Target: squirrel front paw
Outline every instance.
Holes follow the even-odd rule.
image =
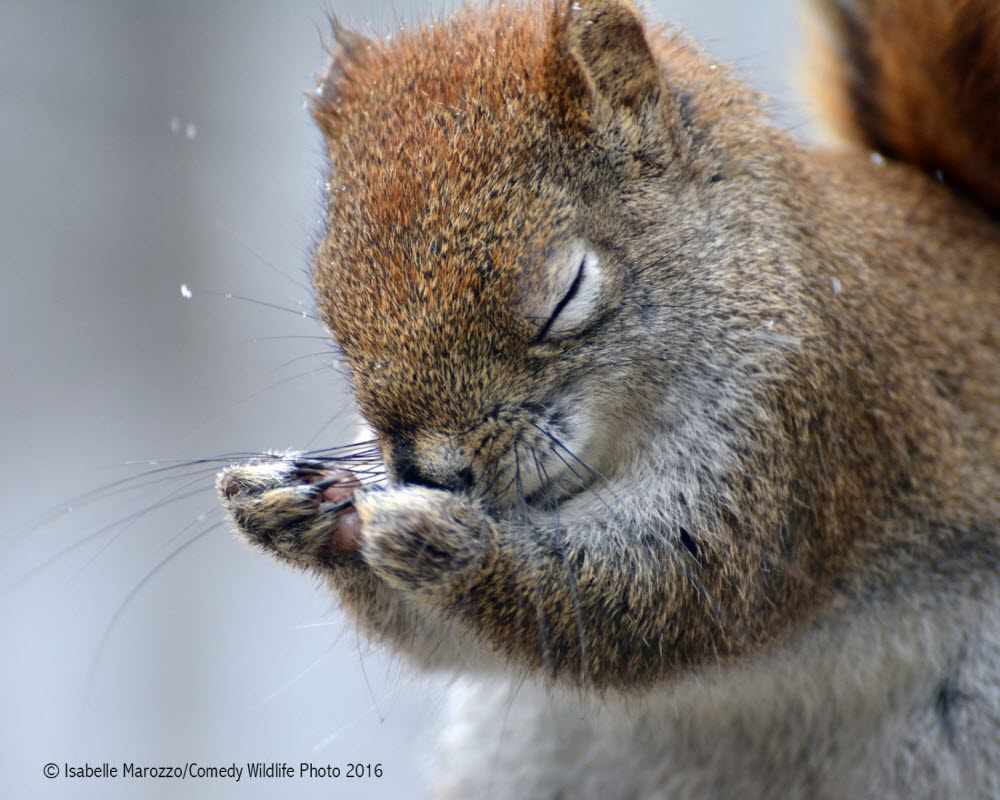
[[[389,585],[403,591],[446,602],[452,593],[465,591],[470,579],[481,569],[490,549],[492,529],[488,517],[477,505],[459,495],[447,491],[417,486],[402,486],[378,490],[367,490],[357,493],[355,504],[360,522],[360,553],[367,565]]]
[[[265,457],[225,468],[216,480],[219,495],[239,534],[250,543],[298,566],[314,568],[328,567],[336,560],[351,556],[356,550],[355,530],[352,504],[354,493],[360,484],[352,473],[346,470],[330,470],[320,462],[290,454]]]
[[[325,571],[347,559],[365,565],[387,584],[398,589],[427,596],[446,595],[473,575],[487,552],[492,529],[488,517],[476,504],[451,492],[417,486],[361,489],[358,479],[346,469],[331,470],[320,462],[292,454],[262,458],[226,468],[217,479],[218,493],[239,534],[251,544],[295,565]]]

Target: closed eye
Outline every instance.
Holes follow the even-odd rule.
[[[556,282],[566,286],[565,282],[569,277],[569,264],[575,265],[575,272],[568,286],[562,296],[555,305],[547,320],[536,336],[536,343],[570,333],[581,327],[593,314],[599,302],[603,276],[600,261],[595,253],[579,243],[571,252],[572,260],[567,259],[563,274],[563,280]]]
[[[559,316],[578,294],[584,278],[586,258],[581,258],[576,274],[570,286],[567,291],[557,304],[549,318],[539,332],[536,341],[542,341],[549,333]]]

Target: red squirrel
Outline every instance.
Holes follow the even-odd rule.
[[[219,492],[241,537],[275,556],[325,577],[362,630],[426,667],[457,673],[434,797],[1000,797],[1000,430],[1000,8],[994,0],[818,0],[818,84],[843,146],[821,151],[770,124],[754,92],[680,36],[647,21],[625,0],[467,7],[442,20],[375,41],[335,25],[336,44],[310,108],[326,144],[332,190],[312,272],[318,309],[349,370],[357,406],[375,438],[388,480],[366,488],[335,463],[293,454],[231,466],[219,476]]]

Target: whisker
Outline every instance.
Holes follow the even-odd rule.
[[[319,456],[329,453],[349,453],[359,448],[358,452],[369,453],[378,453],[377,440],[372,439],[345,445],[304,451],[303,455],[310,456]]]
[[[221,521],[208,527],[174,549],[132,587],[114,613],[102,634],[88,669],[85,682],[84,697],[81,709],[81,717],[78,722],[78,730],[82,733],[84,722],[88,716],[89,707],[98,669],[111,635],[122,617],[124,612],[134,598],[149,584],[151,580],[185,551],[223,525]],[[82,736],[78,735],[77,740],[83,740]]]
[[[575,454],[572,450],[550,431],[541,427],[532,421],[532,425],[552,440],[552,441],[592,475],[599,478],[607,484],[609,480],[601,473]]]
[[[332,415],[316,432],[307,442],[306,447],[310,446],[321,436],[326,432],[333,423],[343,415],[349,406],[345,403],[343,407]]]
[[[495,783],[497,773],[499,768],[503,742],[508,726],[510,713],[517,697],[530,673],[530,670],[524,669],[520,678],[510,694],[499,731],[497,735],[497,742],[489,779],[482,796],[489,796],[493,793],[492,788]]]
[[[605,508],[610,514],[614,515],[615,513],[611,507],[597,491],[593,486],[585,481],[574,468],[557,450],[551,451],[563,464],[567,468],[577,481],[582,489],[590,492]]]
[[[225,514],[224,509],[217,503],[216,503],[199,514],[189,523],[182,528],[176,533],[164,544],[164,548],[168,548],[189,531],[205,520],[211,514],[216,513]],[[223,518],[219,521],[223,523],[227,520]]]
[[[365,658],[360,646],[360,640],[358,644],[359,665],[374,709],[380,723],[385,723],[385,717],[379,705],[370,682],[365,663]]]
[[[294,364],[304,360],[327,357],[331,355],[330,351],[314,351],[290,358],[279,365],[268,371],[267,375],[272,376]],[[330,369],[337,374],[345,375],[347,374],[335,365],[331,364],[326,364]]]
[[[561,530],[558,498],[552,495],[550,503],[555,517],[555,536],[567,579],[575,616],[577,631],[581,675],[585,682],[590,683],[583,614],[579,596],[578,585],[575,573],[566,553],[566,543]],[[532,449],[532,455],[539,475],[539,479],[543,486],[550,483],[549,476],[543,465],[538,459],[534,449]]]
[[[214,224],[243,247],[262,264],[277,274],[286,279],[305,292],[307,296],[312,296],[312,288],[305,282],[289,274],[268,259],[259,251],[255,248],[242,236],[223,222],[215,219]]]
[[[513,474],[511,477],[503,487],[503,489],[497,492],[497,496],[502,497],[506,495],[516,483],[516,474]],[[500,476],[499,472],[497,474],[497,480]]]
[[[235,344],[240,345],[250,344],[258,342],[274,341],[297,340],[322,341],[330,346],[328,351],[335,354],[339,352],[328,336],[318,335],[307,335],[303,334],[295,335],[288,334],[284,335],[255,336],[245,339],[235,340]]]
[[[212,416],[202,424],[190,431],[182,439],[186,441],[198,435],[205,430],[212,427],[221,419],[231,414],[235,410],[242,407],[248,403],[267,393],[308,376],[325,371],[336,372],[336,368],[329,365],[325,365],[316,369],[306,371],[272,383],[262,388],[247,394],[231,404],[223,411]]]
[[[296,675],[281,685],[276,688],[267,695],[259,700],[253,707],[262,707],[279,697],[290,689],[312,671],[326,660],[330,658],[332,647],[328,647],[324,652]],[[308,625],[298,626],[298,629],[313,627]]]
[[[121,525],[126,526],[113,536],[110,541],[103,546],[97,555],[101,554],[112,544],[119,539],[130,526],[143,517],[155,511],[201,494],[209,488],[204,487],[174,496],[169,495],[153,505],[127,515],[103,526],[50,556],[9,585],[0,588],[0,595],[14,591],[54,564]],[[88,565],[95,559],[91,558]]]
[[[267,453],[243,452],[196,459],[169,461],[162,459],[149,459],[128,461],[116,466],[133,466],[139,464],[156,464],[151,469],[123,477],[66,499],[32,519],[21,523],[3,532],[2,537],[16,535],[23,540],[66,514],[118,495],[149,488],[157,483],[209,472],[235,461],[267,457]],[[205,470],[186,473],[178,472],[184,469],[204,465]],[[161,475],[165,477],[150,480],[145,479]]]
[[[221,297],[227,300],[237,300],[276,310],[283,311],[306,319],[310,319],[322,324],[323,320],[311,312],[306,310],[299,310],[268,301],[258,299],[230,292],[222,292],[215,290],[202,290],[202,294]]]
[[[47,567],[119,526],[129,527],[144,516],[175,502],[195,496],[211,487],[188,492],[184,490],[199,483],[203,478],[230,464],[251,460],[284,458],[280,454],[258,451],[243,451],[185,460],[147,459],[124,462],[123,467],[141,464],[154,465],[140,473],[126,476],[70,498],[37,518],[5,531],[3,537],[17,536],[17,547],[21,547],[58,519],[80,509],[126,494],[148,490],[161,484],[180,480],[185,482],[156,502],[104,525],[50,557],[9,586],[0,588],[0,593],[12,590],[32,578]],[[370,484],[381,479],[384,473],[378,468],[381,462],[371,440],[312,452],[316,456],[321,456],[329,464],[342,464],[357,473],[362,481]],[[114,543],[124,532],[124,528],[108,544]]]
[[[524,494],[523,483],[521,472],[519,452],[519,441],[515,441],[513,445],[513,450],[515,462],[515,473],[514,478],[516,489],[517,505],[522,523],[527,517],[527,502]]]
[[[551,440],[555,445],[566,453],[571,458],[591,474],[592,477],[599,478],[611,494],[614,499],[620,502],[620,500],[610,486],[610,481],[601,473],[578,456],[566,445],[561,440],[548,430],[542,427],[531,419],[530,424]],[[578,475],[574,470],[574,475]]]
[[[548,629],[547,619],[544,608],[542,591],[540,586],[535,586],[533,592],[535,603],[535,620],[540,652],[544,664],[550,676],[554,676],[556,672],[554,651]]]
[[[484,487],[480,485],[486,477],[488,473],[486,469],[483,470],[478,479],[474,488],[480,495],[487,496],[493,491],[500,478],[502,472],[493,461],[493,454],[498,441],[496,437],[492,437],[490,442],[488,451],[485,459],[485,463],[493,467],[493,474],[488,486]]]

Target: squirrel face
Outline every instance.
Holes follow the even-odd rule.
[[[528,190],[513,207],[515,216],[477,218],[475,208],[493,188],[488,177],[465,198],[456,199],[445,230],[417,227],[406,241],[396,241],[399,260],[389,266],[374,252],[371,264],[335,265],[357,276],[368,269],[382,301],[350,306],[330,296],[340,280],[319,288],[323,310],[352,370],[358,402],[366,419],[379,436],[385,460],[400,482],[478,491],[493,505],[509,505],[518,498],[538,499],[572,494],[585,488],[610,464],[610,443],[620,438],[624,409],[612,401],[616,385],[633,382],[641,368],[642,340],[622,311],[621,296],[627,285],[627,273],[608,250],[601,251],[581,236],[580,216],[569,197],[543,203]],[[522,233],[538,220],[557,222],[544,225],[544,235],[526,240]],[[513,175],[508,199],[529,176]],[[612,336],[620,346],[608,349],[607,338]]]
[[[314,274],[319,309],[350,366],[360,410],[379,437],[386,463],[399,481],[458,489],[475,489],[494,505],[574,494],[614,467],[616,449],[626,443],[629,419],[640,415],[649,398],[640,390],[623,404],[619,387],[640,384],[649,362],[651,319],[633,311],[644,306],[641,267],[621,243],[624,222],[609,219],[607,208],[624,180],[637,171],[635,130],[644,124],[633,111],[590,103],[583,64],[571,53],[565,21],[498,10],[491,17],[496,56],[489,67],[466,71],[454,39],[463,26],[423,34],[441,37],[440,47],[427,41],[377,45],[343,33],[313,110],[327,138],[332,166],[328,231],[316,252]],[[648,118],[660,113],[653,88],[641,87],[634,100]]]

